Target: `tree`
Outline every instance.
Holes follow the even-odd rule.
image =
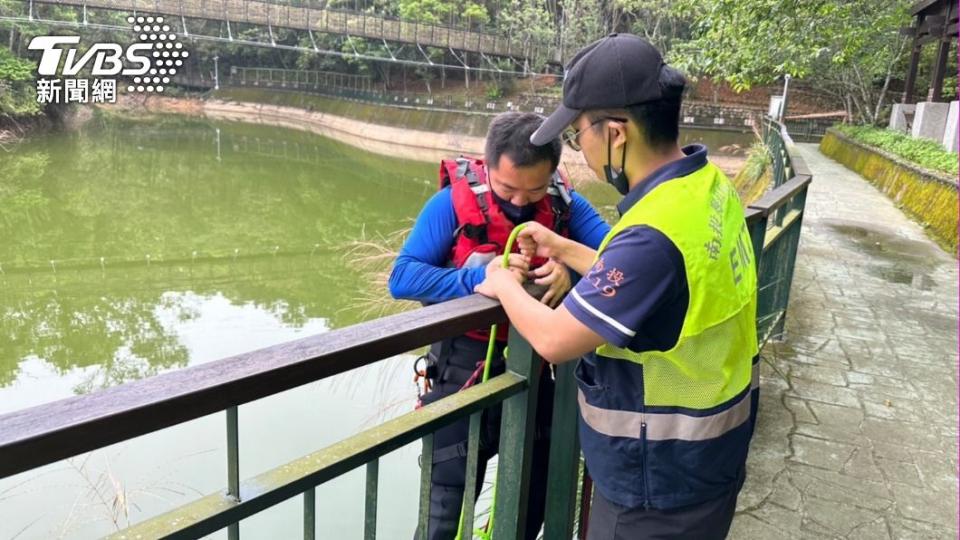
[[[37,102],[37,97],[35,87],[35,75],[36,66],[34,62],[15,57],[7,47],[0,46],[0,114],[12,116],[25,116],[37,114],[42,110]]]
[[[347,64],[353,66],[359,74],[366,75],[377,73],[384,85],[384,91],[386,91],[390,83],[390,63],[383,61],[375,61],[349,55],[358,54],[368,56],[383,58],[388,58],[389,54],[384,50],[382,46],[377,46],[366,39],[353,37],[352,36],[343,39],[340,46],[342,52],[348,54],[345,58]]]
[[[399,13],[402,19],[428,24],[440,24],[446,22],[456,6],[451,2],[443,0],[400,0],[399,5]]]
[[[562,49],[561,58],[564,62],[573,56],[577,50],[601,37],[604,32],[604,24],[602,18],[600,0],[574,0],[563,3],[558,41]]]
[[[689,37],[690,11],[685,9],[673,0],[617,0],[617,7],[623,11],[623,18],[632,22],[630,27],[632,32],[645,38],[665,54],[669,53],[675,39],[685,39]]]
[[[786,74],[809,82],[843,100],[849,112],[860,121],[874,123],[881,119],[890,81],[901,73],[906,40],[897,31],[909,23],[907,0],[876,0],[869,2],[846,0],[754,0],[748,3],[725,0],[678,0],[676,9],[693,20],[692,39],[677,44],[671,55],[673,63],[688,73],[713,76],[729,83],[737,90],[749,89],[752,85],[773,83]]]
[[[499,26],[501,30],[521,45],[522,56],[532,63],[527,69],[537,70],[544,66],[546,62],[560,60],[549,56],[555,48],[551,45],[555,42],[556,28],[547,6],[543,0],[528,1],[524,0],[510,0],[504,1],[499,14]]]

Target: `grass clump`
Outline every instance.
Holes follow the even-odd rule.
[[[732,181],[739,194],[744,207],[751,204],[761,197],[771,187],[773,179],[771,161],[768,148],[761,141],[757,141],[748,149],[747,159],[743,167],[735,176]]]

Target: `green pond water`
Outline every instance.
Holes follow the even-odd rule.
[[[40,136],[0,155],[0,414],[6,413],[371,319],[388,295],[369,284],[369,274],[350,256],[353,243],[384,237],[409,226],[435,187],[435,165],[374,155],[319,136],[270,127],[165,117],[144,122],[97,117],[77,131]],[[226,482],[225,414],[218,413],[0,481],[0,538],[94,538],[225,488]],[[415,397],[408,354],[239,407],[241,478],[251,477],[412,409]],[[382,538],[410,538],[417,513],[419,443],[392,453],[381,460],[378,530]],[[360,538],[363,520],[362,468],[317,488],[317,522],[321,537]],[[301,534],[302,504],[299,496],[241,523],[243,538],[292,538]],[[609,215],[616,198],[612,189],[595,183],[582,190]],[[687,141],[716,136],[687,134]]]

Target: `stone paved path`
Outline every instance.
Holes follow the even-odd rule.
[[[760,414],[748,465],[748,478],[729,537],[733,539],[816,538],[957,538],[957,373],[958,281],[957,262],[939,248],[881,192],[849,170],[819,153],[815,145],[798,145],[814,177],[808,197],[786,328],[787,341],[769,344],[763,351]]]

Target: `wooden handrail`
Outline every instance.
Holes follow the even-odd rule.
[[[367,322],[121,385],[86,395],[72,397],[0,416],[0,478],[24,471],[268,396],[373,363],[436,341],[506,320],[500,303],[477,295],[467,297]]]
[[[780,186],[768,192],[758,200],[748,206],[750,209],[760,212],[763,216],[767,216],[773,211],[787,203],[794,195],[804,189],[810,183],[811,179],[810,175],[797,175]]]

